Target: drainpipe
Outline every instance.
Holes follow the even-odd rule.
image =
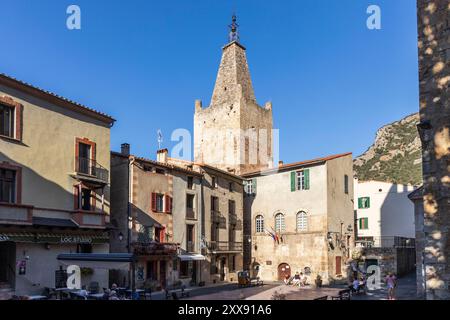
[[[132,178],[131,180],[132,174],[131,176],[132,167],[135,161],[135,157],[128,157],[128,193],[127,216],[127,249],[128,253],[131,253],[131,229],[130,225],[131,221],[131,212],[132,192]],[[135,291],[135,262],[133,258],[133,262],[131,264],[131,273],[129,277],[130,281],[131,279],[131,284],[132,296],[133,298]]]

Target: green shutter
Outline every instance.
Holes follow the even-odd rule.
[[[253,193],[253,195],[256,195],[257,191],[257,180],[258,179],[254,178],[251,183],[252,183]]]
[[[310,171],[309,169],[305,169],[304,171],[305,183],[305,190],[309,190],[310,188]]]
[[[367,204],[366,208],[370,208],[370,197],[367,197]]]
[[[296,172],[294,171],[295,172],[291,172],[291,192],[297,191],[296,190]]]
[[[359,222],[359,228],[361,231],[362,227],[362,218],[360,218],[358,222]]]
[[[361,209],[362,209],[362,198],[358,198],[358,208]]]

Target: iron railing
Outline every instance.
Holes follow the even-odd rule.
[[[211,241],[209,244],[209,249],[212,251],[222,252],[225,251],[242,251],[243,249],[243,244],[242,242],[238,242],[218,241]]]
[[[187,244],[186,250],[191,253],[195,252],[195,243],[191,241],[188,241]]]
[[[355,241],[357,246],[361,247],[370,248],[415,248],[415,238],[410,238],[394,236],[382,236],[380,237],[360,237]]]
[[[105,168],[99,164],[98,164],[96,160],[86,158],[78,157],[76,159],[76,172],[82,174],[97,178],[98,179],[107,183],[109,178],[109,171]]]

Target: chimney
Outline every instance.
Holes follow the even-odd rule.
[[[130,154],[130,144],[126,143],[123,143],[121,146],[121,154],[125,156],[129,156]]]
[[[157,150],[157,162],[166,163],[167,163],[168,157],[168,149]]]
[[[284,165],[284,163],[281,159],[278,163],[279,168],[280,167]]]

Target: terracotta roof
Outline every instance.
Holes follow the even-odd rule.
[[[237,179],[241,181],[243,180],[243,177],[229,172],[218,168],[207,164],[201,163],[194,163],[197,165],[203,168],[209,169],[220,173],[231,177]]]
[[[244,174],[243,177],[253,176],[255,175],[271,173],[277,173],[275,172],[296,168],[320,163],[325,162],[339,158],[351,155],[353,154],[350,151],[349,153],[345,153],[327,156],[327,157],[318,158],[310,160],[303,161],[286,164],[270,169],[268,169],[260,171],[256,171]]]
[[[139,161],[162,167],[169,169],[175,170],[189,174],[200,176],[202,176],[202,174],[196,171],[185,168],[171,164],[167,163],[164,163],[152,160],[145,158],[132,155],[129,156],[132,157]],[[111,154],[115,156],[119,156],[124,158],[128,157],[124,155],[119,152],[116,152],[112,151]]]
[[[71,110],[77,112],[87,115],[102,121],[109,124],[113,124],[116,120],[110,116],[104,113],[100,112],[54,93],[32,85],[2,73],[0,73],[0,84],[7,86],[34,96],[48,101]]]

